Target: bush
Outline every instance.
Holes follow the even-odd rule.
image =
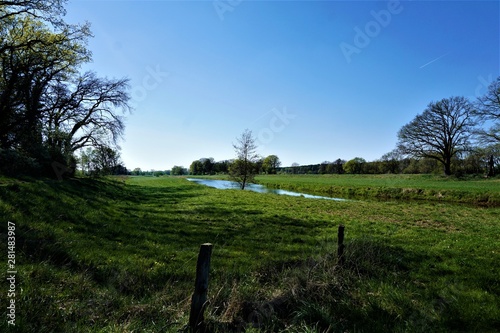
[[[31,176],[40,176],[42,173],[42,165],[35,159],[24,155],[14,150],[10,150],[0,149],[0,173],[6,176],[17,177],[24,175]]]

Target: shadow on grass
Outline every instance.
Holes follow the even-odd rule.
[[[125,293],[139,293],[150,287],[138,288],[132,286],[139,280],[136,275],[142,275],[149,267],[123,267],[123,262],[107,263],[106,258],[123,259],[128,256],[141,255],[147,257],[150,248],[143,244],[150,239],[159,242],[173,242],[182,236],[182,229],[172,230],[171,225],[172,220],[151,213],[151,208],[164,207],[168,218],[169,207],[186,199],[199,195],[194,187],[186,186],[165,187],[143,186],[130,186],[114,180],[101,179],[78,178],[63,181],[39,180],[24,182],[16,182],[0,187],[0,199],[8,209],[1,213],[6,215],[5,220],[12,220],[16,222],[16,246],[26,257],[32,263],[48,262],[57,267],[65,267],[76,272],[90,273],[99,284],[106,285],[111,281],[118,284],[116,288]],[[158,224],[165,225],[165,235],[158,237]],[[118,273],[121,269],[130,270],[126,275]],[[201,241],[202,236],[187,241]],[[131,280],[125,283],[119,279]],[[7,227],[2,222],[2,229]],[[135,265],[130,259],[130,266]],[[169,278],[163,274],[162,278]]]
[[[214,300],[213,307],[232,308],[233,318],[231,322],[218,322],[214,317],[206,323],[205,332],[241,332],[248,328],[256,329],[267,332],[288,332],[287,327],[304,327],[304,331],[325,332],[384,332],[401,331],[424,332],[440,331],[441,323],[437,323],[435,318],[426,315],[425,310],[411,300],[417,292],[410,278],[411,267],[421,261],[430,259],[427,256],[408,252],[399,247],[392,247],[371,239],[356,239],[347,244],[344,264],[340,265],[333,245],[326,253],[305,259],[270,263],[260,268],[254,275],[257,283],[266,289],[272,286],[281,292],[272,298],[268,298],[234,290],[239,295],[230,297],[238,303],[232,304],[226,300]],[[443,308],[438,311],[447,311]]]

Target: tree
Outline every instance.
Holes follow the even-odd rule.
[[[80,162],[83,175],[89,175],[91,171],[94,150],[91,148],[87,148],[86,150],[82,150],[80,156]]]
[[[281,165],[281,163],[277,155],[268,155],[263,161],[263,171],[269,174],[276,174],[277,170]]]
[[[123,133],[124,127],[123,119],[115,109],[129,111],[128,80],[124,79],[114,80],[99,78],[92,72],[79,74],[79,66],[91,60],[91,53],[86,46],[91,35],[88,24],[80,25],[71,25],[63,22],[65,0],[27,0],[23,1],[0,1],[0,150],[11,151],[35,160],[46,172],[50,172],[54,161],[68,166],[73,164],[75,151],[85,147],[118,149],[117,141]]]
[[[476,107],[475,114],[483,126],[487,123],[491,123],[491,127],[487,129],[480,129],[475,133],[478,134],[480,141],[485,145],[491,145],[496,146],[500,145],[500,77],[499,77],[489,85],[487,93],[476,101]],[[495,163],[495,155],[488,156],[488,176],[495,176],[495,171],[494,165]],[[498,155],[496,155],[497,159]]]
[[[346,173],[353,174],[359,174],[363,173],[363,167],[365,163],[366,165],[366,160],[362,158],[358,157],[355,158],[350,160],[346,162],[343,166],[344,169]]]
[[[203,173],[203,163],[200,161],[202,160],[196,160],[192,162],[189,169],[189,173],[192,175],[202,175]]]
[[[476,109],[474,113],[483,124],[487,122],[492,122],[492,126],[487,130],[482,129],[477,132],[484,143],[500,143],[500,77],[499,77],[489,85],[487,93],[483,96],[478,98],[476,105]]]
[[[335,167],[334,169],[334,173],[341,174],[345,173],[344,172],[344,168],[343,167],[346,162],[346,161],[339,158],[333,163]]]
[[[203,158],[199,160],[202,164],[203,170],[203,174],[209,175],[213,174],[213,169],[215,162],[213,158]]]
[[[91,174],[102,176],[107,175],[115,174],[116,169],[120,164],[120,154],[112,148],[105,146],[98,146],[94,151],[92,160],[93,170],[91,170]]]
[[[128,104],[129,96],[127,92],[128,86],[128,79],[114,80],[99,78],[92,72],[87,72],[75,79],[70,83],[57,83],[51,90],[50,106],[44,118],[45,128],[47,135],[47,143],[50,149],[59,151],[65,149],[73,152],[84,147],[93,146],[112,145],[116,146],[117,142],[122,136],[124,129],[123,117],[115,111],[119,107],[123,113],[131,109]]]
[[[174,166],[171,171],[171,175],[178,176],[185,175],[189,172],[184,167],[180,166]]]
[[[395,174],[400,172],[400,166],[401,154],[399,150],[395,149],[383,155],[380,160],[381,162],[380,172],[383,173],[390,173]]]
[[[0,128],[0,144],[2,148],[8,149],[14,146],[21,146],[23,150],[30,153],[40,151],[40,146],[32,147],[34,143],[42,142],[42,128],[43,118],[50,107],[50,93],[49,89],[54,83],[65,80],[75,74],[77,66],[90,60],[90,52],[83,47],[90,34],[88,27],[66,28],[61,32],[56,33],[52,31],[42,23],[30,17],[10,17],[8,22],[4,22],[0,31]]]
[[[246,184],[253,181],[256,173],[255,164],[258,158],[256,151],[257,150],[256,139],[253,137],[252,132],[246,129],[238,139],[237,137],[237,143],[233,145],[237,157],[230,166],[229,171],[230,180],[231,179],[239,183],[241,190],[245,188]]]
[[[230,161],[226,160],[221,161],[217,162],[214,164],[213,171],[216,173],[222,173],[226,174],[228,173],[229,165],[231,164]]]
[[[61,17],[65,15],[65,10],[63,5],[68,1],[66,0],[12,0],[8,1],[0,1],[0,22],[1,22],[13,17],[23,15],[30,16],[37,19],[46,21],[58,27],[67,26],[62,20]]]
[[[325,161],[321,163],[319,167],[318,172],[320,174],[324,174],[328,173],[328,166],[332,163],[329,161]]]
[[[469,138],[471,137],[475,124],[472,114],[473,109],[471,104],[465,97],[452,97],[436,102],[431,102],[422,114],[417,115],[411,122],[403,126],[398,133],[398,148],[402,153],[419,158],[420,157],[425,157],[437,160],[442,164],[446,175],[451,175],[451,166],[453,158],[468,150],[469,146]]]

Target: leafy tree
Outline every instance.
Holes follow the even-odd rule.
[[[400,166],[401,154],[399,150],[395,149],[383,155],[380,160],[381,161],[380,170],[381,173],[388,173],[395,174],[400,172]]]
[[[344,173],[344,169],[343,167],[346,162],[346,161],[339,158],[339,159],[333,162],[334,167],[334,171],[331,173],[342,174]]]
[[[82,150],[80,156],[80,163],[83,175],[89,175],[91,171],[94,151],[93,149],[89,147],[86,150]]]
[[[90,59],[89,53],[83,46],[89,33],[85,27],[79,30],[65,30],[59,33],[54,33],[40,22],[28,17],[17,18],[13,16],[0,32],[1,36],[0,70],[0,112],[2,116],[0,122],[0,145],[7,149],[13,146],[21,146],[23,150],[33,153],[39,150],[39,146],[32,147],[36,143],[40,143],[42,139],[42,125],[44,116],[50,107],[50,86],[55,83],[74,74],[77,66]]]
[[[229,168],[229,175],[231,179],[239,183],[242,190],[245,188],[246,184],[253,181],[256,173],[255,163],[257,162],[258,156],[256,152],[257,148],[256,141],[251,132],[247,128],[238,139],[237,137],[237,143],[233,145],[237,157]]]
[[[181,166],[174,166],[171,171],[171,175],[178,176],[182,175],[186,175],[188,172],[188,170]]]
[[[269,174],[276,174],[277,170],[281,165],[281,161],[279,160],[278,156],[274,155],[268,155],[263,161],[263,166],[262,164],[263,171]]]
[[[227,174],[229,171],[229,166],[231,162],[227,160],[222,160],[224,161],[215,162],[213,169],[215,173],[220,173]]]
[[[324,174],[328,173],[328,166],[332,163],[328,161],[325,161],[321,163],[319,167],[318,173],[320,174]]]
[[[202,175],[203,173],[203,163],[199,160],[197,160],[192,162],[189,169],[189,173],[192,175]]]
[[[355,174],[359,174],[363,173],[363,167],[365,163],[366,165],[366,160],[362,158],[358,157],[355,158],[350,160],[345,163],[343,167],[346,173]]]
[[[4,151],[16,151],[39,162],[41,166],[47,168],[54,162],[71,165],[76,151],[85,147],[118,149],[117,141],[123,133],[124,128],[123,119],[115,109],[128,110],[128,81],[124,79],[112,80],[99,78],[92,72],[78,74],[79,65],[91,61],[91,52],[86,48],[87,40],[91,35],[88,24],[82,25],[68,25],[61,19],[64,14],[64,0],[28,0],[26,1],[0,1],[0,148]]]
[[[213,174],[213,169],[215,162],[213,158],[203,158],[199,160],[202,164],[203,172],[203,174],[209,175]]]
[[[263,158],[259,156],[255,161],[254,166],[255,171],[254,169],[255,174],[262,174],[260,173],[264,172],[263,166],[264,162],[264,158]]]
[[[468,150],[469,146],[469,138],[471,137],[475,124],[472,114],[473,109],[471,104],[465,97],[453,97],[436,102],[430,103],[423,113],[416,116],[412,121],[401,128],[398,134],[398,147],[402,153],[418,158],[425,157],[437,160],[442,164],[446,175],[451,175],[451,166],[453,158]]]
[[[115,173],[115,169],[119,166],[120,162],[120,154],[116,151],[109,147],[105,146],[100,146],[94,150],[92,161],[93,167],[93,171],[90,172],[97,175],[109,175]]]

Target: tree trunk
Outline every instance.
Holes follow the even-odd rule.
[[[488,163],[489,169],[488,173],[488,177],[493,177],[495,175],[494,166],[494,156],[492,155],[491,154]]]
[[[446,176],[450,176],[452,174],[451,171],[451,160],[447,159],[446,161],[445,159],[444,166],[444,172]]]
[[[241,185],[241,189],[244,190],[246,185],[246,174],[243,178]]]

